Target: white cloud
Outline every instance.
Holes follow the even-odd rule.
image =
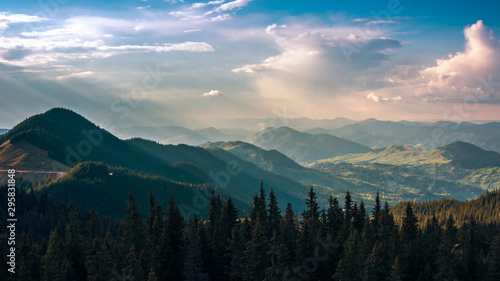
[[[479,83],[477,79],[481,76],[486,76],[496,71],[500,70],[500,47],[499,40],[494,37],[491,30],[480,21],[464,29],[464,34],[466,41],[465,50],[454,55],[449,55],[448,59],[438,59],[435,66],[424,69],[420,72],[422,79],[427,82],[427,91],[432,92],[446,92],[470,94],[475,92]]]
[[[491,98],[496,98],[489,95],[494,94],[499,99],[499,93],[489,93],[480,80],[481,78],[496,81],[500,81],[500,41],[494,37],[492,31],[480,21],[465,28],[463,32],[466,41],[464,50],[450,55],[446,58],[436,60],[436,65],[418,70],[411,66],[399,66],[394,69],[394,73],[388,78],[395,83],[402,84],[396,90],[400,92],[408,92],[418,96],[419,99],[424,101],[459,102],[475,97],[485,101]]]
[[[86,71],[84,72],[75,73],[71,74],[62,76],[58,76],[54,79],[59,80],[64,80],[72,78],[79,78],[91,76],[94,73],[91,71]]]
[[[16,14],[0,13],[0,30],[9,28],[9,24],[14,23],[26,23],[39,22],[46,21],[49,19],[39,17],[37,16],[33,16],[22,14]]]
[[[236,1],[229,2],[221,5],[215,9],[213,10],[216,12],[227,11],[243,7],[248,5],[252,0],[234,0]]]
[[[201,30],[203,29],[190,29],[189,30],[185,30],[182,32],[186,33],[199,32],[203,31]]]
[[[274,24],[266,28],[266,33],[273,37],[278,47],[282,50],[280,54],[266,58],[262,62],[255,64],[248,64],[232,70],[237,73],[252,73],[261,72],[267,70],[282,70],[280,71],[303,73],[305,69],[310,74],[319,74],[328,68],[329,70],[336,69],[340,71],[339,73],[328,73],[332,75],[344,73],[354,69],[363,70],[377,65],[383,60],[387,59],[385,52],[401,46],[399,42],[390,38],[378,37],[364,37],[351,32],[357,32],[361,34],[360,30],[349,28],[309,28],[301,25],[295,26],[280,25]],[[352,57],[347,57],[346,50],[351,47],[357,49],[352,52]]]
[[[190,8],[193,9],[197,9],[202,8],[209,5],[216,5],[221,4],[225,2],[225,0],[220,0],[218,1],[210,1],[206,3],[193,3]]]
[[[373,20],[375,21],[370,21],[367,23],[366,23],[367,25],[382,24],[394,24],[398,23],[392,20]]]
[[[149,45],[111,45],[101,39],[93,40],[72,39],[60,40],[53,38],[38,37],[38,38],[0,37],[0,63],[8,65],[23,67],[30,67],[39,66],[43,67],[56,66],[64,61],[81,59],[98,58],[104,58],[119,54],[156,52],[163,53],[175,51],[198,52],[209,52],[214,51],[213,47],[209,44],[205,42],[186,42],[173,44]],[[23,50],[27,55],[14,59],[8,59],[8,52],[15,50]]]
[[[168,13],[171,15],[186,21],[191,21],[196,23],[217,22],[228,20],[233,18],[233,16],[229,14],[230,11],[243,8],[243,7],[249,5],[247,4],[254,0],[236,0],[231,2],[225,3],[225,0],[218,0],[214,1],[210,1],[205,3],[201,2],[194,3],[187,8],[182,8]]]
[[[219,91],[217,90],[211,90],[211,91],[203,93],[201,96],[204,97],[220,97],[224,95]]]
[[[368,99],[372,101],[377,103],[382,102],[382,103],[387,102],[401,101],[403,99],[401,96],[391,97],[390,98],[386,97],[381,97],[376,95],[372,92],[365,97]]]
[[[373,93],[369,93],[371,94],[368,94],[366,98],[371,100],[375,102],[379,102],[380,101],[380,97],[377,96]]]
[[[142,6],[136,8],[139,10],[143,10],[147,9],[151,7],[150,5],[146,5],[148,6]]]
[[[324,99],[337,98],[342,95],[351,95],[354,91],[358,91],[362,88],[369,88],[363,83],[370,82],[380,76],[382,72],[376,70],[382,62],[389,59],[388,52],[401,46],[399,41],[382,36],[368,37],[363,32],[363,27],[349,27],[339,26],[325,27],[309,26],[305,23],[295,23],[291,25],[282,25],[274,24],[267,27],[265,31],[274,41],[279,53],[266,58],[256,63],[243,65],[233,69],[234,73],[248,74],[255,92],[269,100],[287,100],[302,101],[310,106],[324,106]],[[353,48],[352,54],[346,54],[346,49]]]
[[[210,21],[215,22],[220,21],[224,21],[232,18],[232,16],[228,14],[221,14],[223,15],[219,15],[215,17],[212,17],[210,20]]]

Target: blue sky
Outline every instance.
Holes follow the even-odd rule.
[[[500,120],[500,80],[500,18],[496,15],[500,4],[495,1],[403,1],[303,1],[219,0],[202,2],[192,1],[97,1],[44,0],[38,1],[11,1],[0,5],[0,127],[10,127],[30,115],[58,106],[74,109],[96,122],[105,119],[114,126],[183,124],[186,120],[202,120],[253,117],[273,117],[284,113],[289,117],[307,117],[317,119],[343,117],[359,120],[373,117],[384,120]]]

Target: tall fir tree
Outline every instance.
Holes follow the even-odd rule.
[[[494,238],[490,246],[489,252],[486,261],[487,272],[485,280],[488,281],[495,281],[500,280],[500,234],[497,234]]]
[[[371,254],[367,258],[364,264],[364,270],[362,280],[365,281],[383,281],[387,280],[387,274],[384,270],[383,258],[379,254],[380,249],[379,245],[375,245],[372,250]]]
[[[358,231],[354,229],[346,242],[345,248],[345,252],[343,258],[341,259],[337,268],[337,272],[334,276],[334,279],[341,281],[345,280],[356,281],[360,281],[362,276],[363,262],[364,261],[363,257],[359,254],[360,250],[361,239]]]
[[[381,217],[382,207],[381,205],[379,191],[377,190],[374,207],[373,208],[372,213],[373,223],[378,234],[381,222]]]
[[[91,250],[89,254],[86,258],[85,264],[87,273],[87,281],[104,281],[111,280],[112,266],[112,259],[109,252],[107,250],[103,245],[103,243],[99,237],[95,237],[93,241]]]
[[[129,195],[129,202],[127,206],[126,212],[126,216],[123,225],[124,228],[123,233],[123,247],[126,251],[127,254],[129,250],[133,244],[135,252],[141,252],[144,248],[145,237],[143,229],[144,229],[143,221],[139,212],[139,208],[134,197],[131,192]]]
[[[281,211],[277,201],[277,199],[273,190],[272,188],[269,194],[268,216],[267,227],[269,236],[267,237],[271,238],[275,231],[279,235],[280,227],[281,215]]]
[[[345,195],[344,206],[344,224],[345,224],[344,228],[346,231],[350,231],[351,226],[353,217],[352,208],[353,210],[353,201],[351,195],[349,191],[347,191]]]
[[[268,253],[269,246],[267,237],[265,232],[259,220],[257,220],[254,227],[251,240],[246,243],[245,247],[245,251],[243,253],[244,267],[243,276],[243,280],[246,281],[263,280],[265,276],[265,270],[269,267],[270,261]]]
[[[244,236],[240,228],[237,224],[232,231],[232,237],[227,247],[226,259],[230,262],[224,266],[224,271],[225,275],[229,278],[230,281],[243,281],[243,272],[245,268],[243,252],[245,249],[245,245]]]
[[[403,278],[403,281],[412,281],[417,280],[419,272],[419,268],[420,258],[418,248],[418,243],[417,239],[419,231],[418,230],[418,220],[413,211],[412,205],[409,201],[407,205],[401,231],[401,237],[402,241],[403,253],[400,257],[400,267]]]
[[[43,258],[42,265],[43,263],[43,281],[66,281],[66,277],[69,275],[72,275],[70,266],[68,261],[67,261],[64,249],[65,247],[65,243],[61,224],[58,224],[55,229],[51,233],[49,239],[46,253]]]
[[[211,280],[209,276],[205,271],[202,258],[201,249],[198,243],[196,235],[196,225],[193,225],[187,233],[187,249],[186,258],[183,265],[183,274],[185,278],[184,281],[209,281]]]

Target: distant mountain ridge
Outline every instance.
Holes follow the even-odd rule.
[[[432,123],[400,121],[401,122],[385,121],[381,121],[374,119],[370,119],[340,128],[327,130],[329,134],[343,138],[374,148],[379,148],[398,144],[421,145],[428,149],[433,149],[458,141],[468,142],[484,149],[500,152],[500,122],[492,122],[484,124],[475,124],[467,122],[457,123],[449,121],[440,121]]]
[[[327,134],[313,135],[297,131],[287,127],[273,128],[269,127],[253,136],[248,141],[253,144],[268,150],[274,149],[282,153],[297,162],[313,162],[322,159],[353,153],[363,153],[371,151],[369,147],[344,139]]]
[[[166,126],[162,127],[140,127],[122,128],[118,129],[119,135],[123,138],[142,138],[151,140],[166,144],[184,144],[196,146],[206,142],[219,141],[227,141],[242,140],[255,133],[255,131],[251,131],[239,129],[217,129],[213,127],[192,130],[184,127],[176,126]]]

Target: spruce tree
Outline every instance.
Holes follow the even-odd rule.
[[[134,197],[131,192],[129,195],[129,202],[127,206],[126,212],[126,216],[123,225],[124,229],[123,238],[123,247],[127,252],[133,244],[135,252],[141,252],[144,248],[145,236],[143,230],[144,228],[142,219],[140,215],[138,206]]]
[[[292,266],[296,259],[297,235],[298,237],[297,231],[297,227],[295,219],[295,215],[293,211],[291,203],[288,203],[286,209],[285,216],[284,216],[281,229],[282,237],[287,248],[289,255],[289,259],[287,264],[290,268]]]
[[[334,279],[340,281],[345,280],[356,281],[360,281],[362,276],[363,261],[364,261],[363,257],[359,254],[360,250],[360,236],[357,230],[354,229],[346,242],[345,247],[345,252],[343,258],[341,259],[337,268],[337,272]]]
[[[69,271],[71,270],[64,251],[65,243],[64,238],[62,232],[62,227],[59,223],[51,233],[49,239],[46,253],[43,258],[42,265],[43,263],[43,281],[66,281],[66,275],[70,274]]]
[[[289,270],[288,264],[290,257],[286,243],[286,239],[281,238],[275,230],[270,242],[270,251],[267,253],[270,255],[271,263],[270,267],[266,269],[264,281],[281,281],[286,271]]]
[[[348,231],[349,231],[352,223],[352,219],[353,215],[352,213],[353,203],[352,198],[349,191],[347,191],[345,195],[344,210],[344,222],[345,226],[344,229]]]
[[[235,226],[232,231],[232,237],[227,247],[226,260],[229,260],[229,263],[225,265],[224,270],[225,275],[232,281],[243,281],[243,272],[245,268],[243,257],[243,252],[245,249],[245,244],[244,237],[241,230],[239,226]]]
[[[328,226],[329,236],[333,238],[337,238],[338,232],[342,226],[343,222],[343,212],[340,206],[338,199],[333,197],[334,196],[330,195],[329,200],[329,207],[327,210],[327,220]]]
[[[103,246],[101,241],[99,237],[95,237],[92,243],[92,247],[90,252],[86,259],[85,263],[87,274],[87,281],[106,281],[111,279],[112,265],[112,260],[109,252]]]
[[[263,280],[265,276],[265,272],[268,267],[270,263],[268,252],[269,246],[266,234],[261,226],[261,222],[257,220],[254,227],[252,234],[252,239],[246,243],[245,250],[243,253],[244,267],[243,276],[243,280],[246,281]]]
[[[124,276],[128,279],[126,280],[135,281],[140,281],[144,280],[145,277],[141,260],[140,253],[136,252],[135,245],[132,244],[126,258],[127,263],[125,268],[124,269]]]
[[[419,268],[418,268],[420,256],[418,255],[419,251],[417,237],[419,232],[418,229],[418,218],[414,215],[411,203],[408,201],[401,231],[402,247],[403,252],[400,258],[400,268],[404,281],[412,281],[417,279],[419,272]]]
[[[274,193],[273,189],[272,188],[269,194],[268,216],[267,226],[268,232],[268,233],[271,237],[276,231],[278,235],[280,230],[281,211],[278,205],[277,199]]]
[[[69,222],[66,226],[65,235],[65,242],[64,249],[66,252],[67,261],[69,262],[72,272],[74,276],[75,280],[85,281],[86,279],[85,258],[86,254],[86,250],[83,237],[81,233],[82,231],[81,227],[82,223],[77,217],[77,212],[74,206],[69,206],[70,210],[70,215]]]
[[[23,233],[21,237],[21,241],[18,249],[19,252],[17,257],[18,261],[18,267],[16,276],[18,281],[22,281],[41,280],[40,272],[41,274],[41,257],[39,253],[39,249],[38,245],[34,242],[32,238],[32,234],[31,229],[29,233]]]
[[[403,276],[401,271],[399,259],[397,256],[392,267],[390,273],[388,280],[389,281],[401,281],[403,280]]]
[[[491,243],[488,255],[486,260],[487,272],[485,281],[496,281],[500,280],[500,234],[497,234],[496,236]]]
[[[371,254],[367,258],[364,264],[363,281],[385,281],[387,278],[386,272],[384,272],[383,260],[379,253],[380,249],[378,245],[375,245],[372,250]]]
[[[188,231],[187,244],[187,249],[186,258],[184,262],[183,269],[183,274],[185,278],[184,281],[209,281],[210,279],[209,275],[205,271],[200,247],[197,240],[196,235],[196,230],[194,225],[191,230]]]
[[[169,201],[166,217],[165,239],[168,244],[164,253],[168,263],[165,274],[166,280],[179,280],[182,275],[182,271],[185,254],[184,227],[184,220],[174,199],[173,195],[171,195]]]
[[[381,216],[382,208],[380,200],[379,191],[377,190],[374,207],[372,211],[373,223],[378,234],[378,231],[380,227],[381,220]]]

